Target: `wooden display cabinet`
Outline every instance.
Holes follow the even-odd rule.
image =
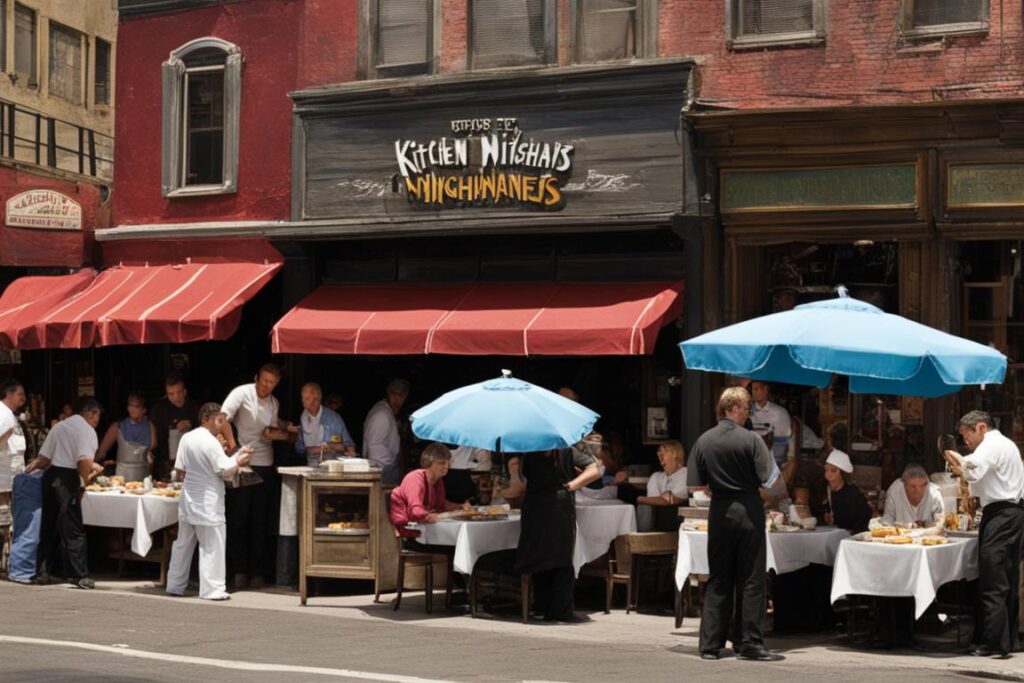
[[[379,472],[343,474],[324,473],[303,474],[299,490],[299,584],[301,604],[307,604],[309,577],[372,580],[377,590],[389,590],[394,587],[397,562],[397,544],[386,510]],[[330,524],[343,524],[349,528],[330,528]]]

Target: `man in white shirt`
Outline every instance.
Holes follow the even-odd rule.
[[[280,381],[281,371],[277,365],[268,362],[260,368],[253,383],[239,386],[231,391],[221,407],[226,419],[222,426],[221,434],[228,446],[228,452],[234,452],[238,445],[252,449],[251,468],[262,479],[261,483],[230,490],[227,494],[227,541],[228,563],[234,573],[234,589],[239,590],[247,587],[260,588],[263,584],[263,571],[271,511],[269,502],[275,498],[274,489],[278,484],[274,466],[273,441],[288,440],[290,432],[279,427],[279,403],[272,393]],[[231,428],[231,422],[238,431],[237,442]]]
[[[103,409],[95,398],[88,397],[79,399],[78,413],[56,424],[50,431],[37,456],[25,471],[45,470],[43,477],[43,509],[37,580],[41,583],[49,583],[52,570],[59,561],[72,584],[83,589],[93,589],[96,583],[89,577],[86,536],[83,527],[80,498],[83,482],[87,483],[103,469],[93,461],[98,445],[96,430]]]
[[[887,491],[883,515],[879,518],[871,520],[870,528],[895,525],[906,528],[920,528],[928,532],[944,530],[945,510],[940,488],[929,481],[926,471],[919,464],[911,463],[906,466],[900,479],[894,482]]]
[[[780,469],[784,467],[788,458],[789,442],[792,431],[791,417],[785,408],[769,400],[770,388],[766,382],[754,380],[750,384],[750,391],[753,402],[751,406],[750,418],[752,423],[753,431],[763,437],[768,434],[772,433],[772,455]]]
[[[989,414],[982,411],[971,411],[960,419],[958,430],[967,446],[974,453],[965,457],[947,449],[944,454],[952,472],[968,481],[971,494],[979,497],[983,508],[979,539],[978,565],[979,573],[977,617],[971,654],[976,656],[1007,655],[1016,648],[1018,632],[1021,547],[1024,540],[1024,464],[1016,444],[996,430]]]
[[[396,417],[408,397],[410,386],[406,380],[396,379],[390,382],[387,388],[387,396],[372,407],[365,420],[363,434],[363,454],[369,461],[382,468],[382,485],[399,485],[402,478],[402,465],[399,459],[401,444]]]
[[[13,477],[24,470],[25,440],[15,413],[23,407],[26,399],[24,388],[18,380],[11,379],[0,385],[0,524],[10,524],[11,514],[10,508]]]
[[[229,600],[225,581],[226,545],[225,489],[224,481],[232,478],[240,466],[246,466],[252,455],[252,449],[244,448],[231,457],[227,456],[217,436],[222,433],[226,417],[217,403],[207,403],[199,409],[200,426],[181,437],[174,467],[183,483],[179,505],[178,536],[172,547],[166,587],[167,592],[172,595],[183,595],[188,583],[191,562],[197,543],[199,547],[200,598],[210,600]]]

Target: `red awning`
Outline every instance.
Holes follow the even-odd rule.
[[[682,282],[633,282],[623,283],[481,283],[465,285],[328,285],[318,288],[284,316],[273,328],[273,353],[402,355],[406,354],[507,355],[518,356],[555,355],[640,355],[652,353],[660,327],[682,313]]]
[[[194,341],[227,339],[237,329],[243,304],[258,292],[281,267],[281,262],[193,263],[167,265],[114,267],[97,274],[93,271],[82,271],[71,276],[22,278],[11,284],[0,299],[0,345],[18,349],[73,348],[140,343],[181,343]]]

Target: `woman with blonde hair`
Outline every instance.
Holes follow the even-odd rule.
[[[647,495],[637,497],[638,511],[638,527],[642,529],[653,529],[659,531],[675,531],[679,525],[677,507],[685,503],[688,495],[687,478],[684,449],[680,441],[672,440],[663,443],[658,447],[657,456],[662,470],[653,474],[647,483]]]

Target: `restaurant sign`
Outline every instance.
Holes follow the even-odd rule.
[[[451,135],[423,141],[396,139],[394,148],[404,190],[412,205],[436,208],[463,206],[502,207],[520,206],[544,210],[558,210],[564,207],[563,184],[571,174],[574,145],[526,138],[515,117],[451,120]]]
[[[6,225],[14,227],[66,230],[82,230],[82,212],[80,204],[64,194],[50,190],[30,190],[11,197],[6,203]]]

